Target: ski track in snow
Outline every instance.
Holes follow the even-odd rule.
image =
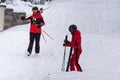
[[[73,0],[69,1],[69,0],[62,2],[62,0],[55,1],[54,2],[46,6],[52,6],[50,9],[46,10],[43,14],[46,24],[43,28],[46,32],[50,34],[54,39],[55,40],[51,40],[47,35],[43,33],[47,41],[47,43],[45,43],[42,36],[41,37],[41,52],[39,55],[35,55],[34,48],[33,50],[33,54],[29,57],[27,57],[25,53],[27,49],[28,45],[29,37],[29,28],[30,24],[16,26],[10,29],[0,32],[0,80],[118,80],[120,79],[119,75],[120,71],[119,59],[120,53],[119,55],[120,49],[119,50],[120,40],[120,32],[119,23],[120,19],[119,13],[120,15],[119,7],[120,1],[115,1],[111,0],[108,2],[107,0],[103,1],[103,0],[97,2],[97,0],[90,0],[92,1],[85,0],[76,0],[76,2]],[[81,72],[69,72],[67,73],[59,71],[61,70],[63,53],[64,47],[62,46],[64,38],[66,34],[69,35],[69,41],[71,37],[69,32],[68,31],[68,26],[73,23],[76,24],[80,30],[82,34],[82,45],[83,51],[80,60],[79,64],[80,63],[82,67],[84,72],[80,73]],[[27,14],[29,14],[30,10],[24,10],[22,11],[27,11]],[[70,53],[69,52],[69,48],[67,48],[67,53]],[[29,7],[27,7],[27,9],[32,9]],[[19,7],[15,9],[16,11]],[[66,63],[67,61],[67,56],[66,58]]]

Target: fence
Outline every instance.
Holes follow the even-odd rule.
[[[1,17],[0,22],[0,31],[2,31],[9,28],[13,26],[24,24],[29,23],[27,21],[23,21],[21,20],[21,16],[26,16],[26,13],[20,13],[22,12],[16,13],[18,12],[13,12],[13,9],[7,9],[6,6],[0,5],[0,19]]]

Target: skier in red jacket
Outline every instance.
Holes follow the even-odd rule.
[[[37,55],[40,51],[40,47],[39,43],[41,34],[41,26],[45,26],[43,25],[45,24],[42,16],[40,12],[39,10],[38,12],[38,7],[33,7],[32,10],[33,13],[32,16],[31,16],[27,18],[26,19],[23,15],[21,18],[23,20],[31,20],[30,33],[30,40],[28,50],[27,49],[28,53],[27,51],[28,56],[30,56],[32,51],[34,40],[35,42],[35,52]]]
[[[78,62],[81,54],[82,53],[81,42],[81,34],[79,30],[77,30],[77,26],[75,25],[70,25],[69,30],[71,32],[72,38],[71,42],[67,40],[63,42],[65,42],[65,44],[63,44],[64,46],[73,47],[74,51],[71,58],[70,63],[70,71],[75,71],[76,68],[78,72],[79,71],[82,72],[82,68],[80,66]]]

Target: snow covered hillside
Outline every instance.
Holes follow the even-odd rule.
[[[16,26],[12,28],[2,32],[0,32],[0,80],[119,80],[120,66],[119,61],[120,51],[119,47],[120,43],[120,14],[120,10],[119,12],[120,6],[120,0],[53,0],[50,4],[43,6],[45,8],[50,6],[50,8],[46,10],[43,14],[44,19],[46,23],[46,24],[43,28],[46,32],[50,34],[54,39],[55,40],[51,40],[45,33],[43,33],[47,41],[47,43],[45,43],[43,38],[41,35],[41,43],[40,41],[41,48],[41,52],[39,55],[35,55],[34,49],[32,54],[30,57],[26,56],[25,52],[26,52],[28,46],[29,38],[29,28],[30,24]],[[81,32],[82,34],[82,45],[83,51],[80,60],[79,64],[80,63],[83,69],[83,73],[77,72],[61,72],[62,61],[64,49],[64,47],[62,46],[64,38],[66,34],[69,35],[69,40],[71,39],[71,35],[68,31],[68,26],[72,24],[76,24]],[[31,13],[31,7],[24,5],[24,3],[18,0],[16,0],[20,2],[19,3],[18,5],[8,5],[8,7],[14,7],[15,11],[26,11],[28,17]],[[67,48],[67,56],[69,52],[69,48]],[[37,6],[40,8],[42,6]],[[66,63],[67,61],[67,57],[66,58]],[[19,10],[19,8],[21,9],[23,10]],[[19,4],[21,3],[22,5]]]

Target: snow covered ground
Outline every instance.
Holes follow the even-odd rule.
[[[40,41],[41,48],[41,52],[39,55],[35,55],[34,49],[32,56],[28,57],[27,57],[25,53],[27,49],[29,40],[29,28],[30,24],[16,26],[12,28],[2,32],[0,32],[0,80],[119,80],[120,66],[119,62],[120,60],[119,55],[120,57],[120,48],[119,50],[120,42],[120,22],[120,10],[119,12],[120,6],[120,0],[53,0],[53,2],[48,5],[43,6],[43,7],[47,7],[51,6],[51,8],[47,9],[43,14],[46,24],[43,28],[46,32],[50,34],[54,39],[55,40],[51,40],[47,35],[43,33],[47,41],[47,43],[45,43],[43,37],[41,37],[41,43]],[[64,38],[66,34],[69,35],[69,41],[71,37],[71,36],[68,31],[68,26],[72,24],[76,24],[81,32],[82,34],[82,42],[83,52],[80,59],[80,63],[83,69],[83,73],[77,72],[61,72],[61,68],[64,49],[64,47],[62,46]],[[25,3],[21,2],[20,1],[18,5],[10,5],[7,7],[14,7],[15,11],[26,11],[28,16],[29,15],[31,14],[31,7],[29,7],[23,4]],[[69,48],[67,48],[67,53],[69,53]],[[16,8],[20,8],[24,10],[21,10]],[[20,5],[20,3],[22,4],[24,5]],[[25,6],[28,8],[24,8]],[[37,6],[40,7],[42,6]]]

